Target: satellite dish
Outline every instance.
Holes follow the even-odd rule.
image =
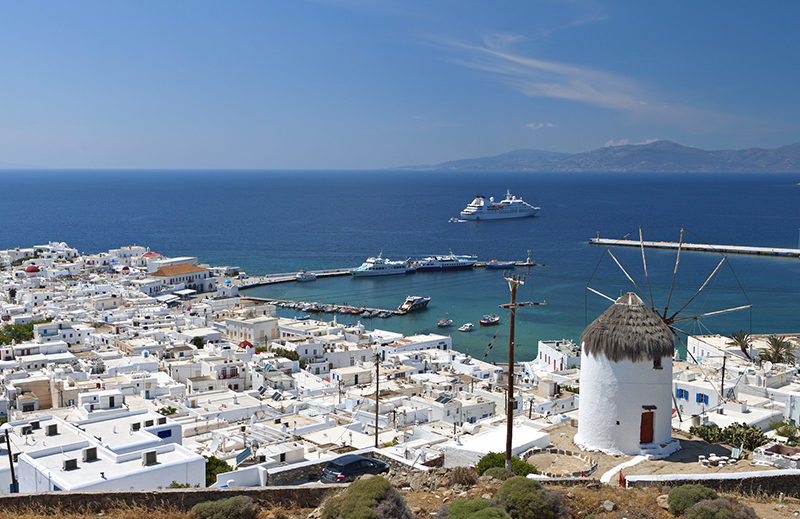
[[[215,437],[212,441],[212,442],[209,448],[212,453],[216,452],[218,450],[219,446],[219,439]]]
[[[258,419],[256,415],[255,414],[251,416],[250,420],[250,424],[252,425],[256,423]]]
[[[772,370],[773,364],[771,361],[768,361],[764,363],[764,368],[765,372],[768,372]]]

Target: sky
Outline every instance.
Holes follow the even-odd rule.
[[[97,1],[0,2],[0,163],[51,168],[329,169],[376,169],[491,156],[522,148],[574,153],[612,145],[668,140],[703,149],[777,148],[800,141],[800,38],[797,34],[800,5],[796,0],[716,1],[417,0]]]

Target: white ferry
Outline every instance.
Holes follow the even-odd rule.
[[[308,272],[304,270],[300,270],[295,276],[295,280],[301,282],[306,282],[316,280],[316,275],[312,273]]]
[[[540,207],[535,207],[512,195],[508,190],[505,197],[501,202],[496,202],[492,196],[488,201],[482,195],[478,195],[460,214],[461,219],[469,220],[518,218],[523,217],[534,216]]]
[[[416,269],[419,271],[432,270],[448,270],[472,268],[477,261],[477,256],[456,256],[452,252],[448,255],[444,256],[435,256],[427,257],[415,262]]]
[[[410,273],[415,271],[416,267],[407,261],[391,261],[382,257],[382,253],[375,257],[370,257],[361,265],[355,269],[351,270],[350,274],[357,277],[375,276]]]

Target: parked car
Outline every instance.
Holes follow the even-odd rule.
[[[371,459],[352,454],[346,454],[335,459],[328,463],[322,472],[321,481],[325,483],[347,482],[352,481],[364,474],[381,474],[388,473],[389,469],[388,465],[384,462],[376,459]]]

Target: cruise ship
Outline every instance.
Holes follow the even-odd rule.
[[[448,255],[442,256],[433,256],[424,258],[413,263],[418,271],[435,270],[446,270],[465,269],[472,268],[477,261],[477,256],[456,256],[452,252]]]
[[[376,276],[411,273],[415,271],[416,267],[407,261],[391,261],[382,257],[382,253],[375,257],[370,257],[360,266],[350,271],[350,274],[357,277]]]
[[[505,197],[501,202],[496,202],[492,196],[488,201],[482,195],[478,195],[460,214],[460,219],[471,220],[480,220],[516,218],[534,216],[540,207],[535,207],[514,196],[508,190]]]

